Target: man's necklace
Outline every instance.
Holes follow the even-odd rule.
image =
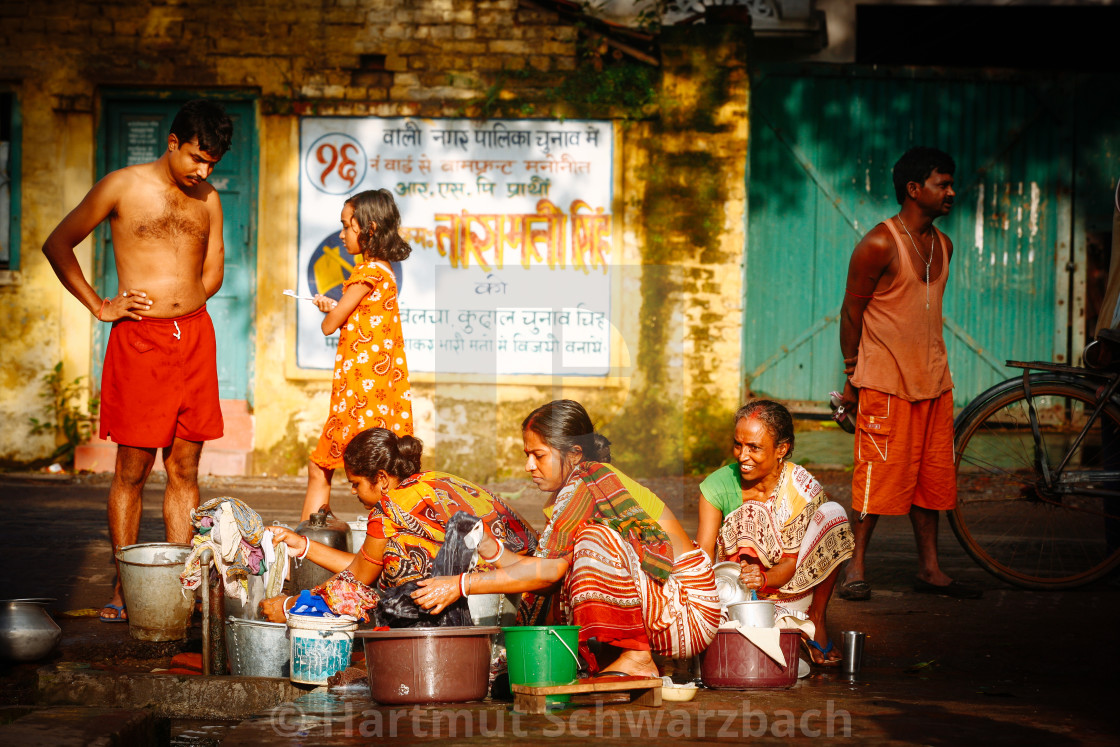
[[[913,237],[901,217],[900,213],[896,216],[910,240],[914,251],[925,266],[926,304],[926,309],[929,310],[929,285],[930,269],[934,253],[934,244],[936,237],[936,230],[931,225],[931,246],[929,255],[929,259],[924,258],[921,254]]]

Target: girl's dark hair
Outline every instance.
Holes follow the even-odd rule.
[[[795,439],[792,415],[784,405],[770,400],[754,400],[739,408],[734,417],[733,427],[737,425],[740,420],[746,418],[754,418],[763,424],[775,442],[775,446],[788,442],[789,448],[786,454],[786,458],[792,457],[794,449]]]
[[[897,200],[900,205],[904,204],[907,195],[906,186],[912,181],[923,185],[935,169],[944,174],[953,175],[955,171],[955,163],[951,156],[940,150],[933,148],[921,146],[916,146],[904,153],[895,164],[892,171],[892,178]]]
[[[410,256],[411,246],[399,235],[400,223],[400,216],[398,208],[391,193],[385,189],[363,191],[349,198],[345,203],[353,208],[355,218],[358,222],[360,233],[357,241],[366,259],[393,261],[402,261]]]
[[[343,456],[345,467],[353,475],[373,480],[382,469],[400,481],[420,472],[423,444],[419,439],[408,435],[398,437],[389,430],[382,428],[371,428],[360,432],[348,443]]]
[[[556,400],[535,409],[523,422],[522,427],[523,431],[530,430],[535,433],[549,446],[565,456],[577,446],[582,449],[583,459],[609,464],[611,458],[610,441],[595,431],[590,417],[581,404],[571,400]]]
[[[174,117],[169,132],[175,135],[180,143],[187,143],[197,138],[199,150],[219,159],[229,150],[232,141],[233,127],[232,122],[221,104],[203,99],[195,99],[184,104]]]

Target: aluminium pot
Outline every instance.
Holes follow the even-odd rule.
[[[48,614],[44,606],[54,599],[16,599],[0,601],[0,658],[12,661],[27,662],[39,660],[50,654],[58,644],[61,638],[61,629]]]

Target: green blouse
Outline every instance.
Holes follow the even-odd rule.
[[[736,461],[717,470],[704,479],[700,486],[700,490],[703,497],[708,503],[720,510],[724,518],[743,504],[743,500],[740,479],[740,466]]]

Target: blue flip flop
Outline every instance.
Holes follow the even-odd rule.
[[[102,612],[99,616],[100,621],[104,623],[124,623],[128,622],[127,614],[125,606],[110,603],[103,605]],[[116,617],[107,617],[103,614],[105,609],[115,609],[118,613]]]
[[[813,659],[811,652],[807,652],[810,656],[811,663],[820,666],[829,667],[838,666],[840,663],[840,659],[830,660],[826,657],[834,648],[834,643],[830,640],[827,646],[823,647],[813,639],[803,639],[803,643],[819,652],[824,660],[819,662]]]

